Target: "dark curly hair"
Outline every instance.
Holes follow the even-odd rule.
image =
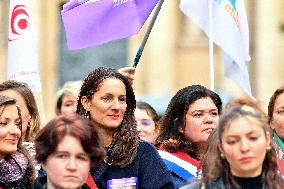
[[[198,154],[198,150],[195,144],[190,141],[186,141],[184,134],[180,133],[179,129],[185,125],[185,116],[187,112],[190,105],[196,101],[202,98],[208,97],[212,99],[218,110],[218,114],[220,114],[222,110],[222,103],[221,99],[218,94],[210,90],[203,86],[199,85],[192,85],[181,89],[177,92],[171,100],[166,110],[165,115],[161,119],[159,123],[162,131],[161,135],[157,138],[157,144],[161,147],[171,152],[184,151],[193,158],[199,159]]]
[[[119,73],[114,69],[110,68],[106,68],[100,67],[91,72],[84,80],[79,95],[78,103],[77,108],[77,113],[81,115],[90,115],[84,108],[81,101],[82,97],[85,96],[88,100],[92,100],[93,94],[99,90],[104,80],[108,78],[114,78],[120,80],[124,83],[126,90],[126,101],[127,107],[122,121],[118,129],[114,132],[112,141],[111,145],[107,148],[107,157],[105,161],[109,164],[120,167],[124,167],[132,163],[136,155],[139,142],[139,137],[137,133],[137,129],[134,113],[136,105],[135,96],[132,87],[127,78]]]
[[[270,99],[268,107],[268,123],[270,124],[272,122],[273,118],[273,114],[276,98],[277,100],[277,97],[283,93],[284,93],[284,86],[283,86],[279,88],[275,91]]]
[[[208,183],[217,180],[221,175],[224,178],[225,188],[232,189],[239,189],[240,187],[237,183],[233,177],[231,173],[230,166],[227,160],[221,157],[221,153],[218,147],[222,140],[221,140],[225,129],[235,120],[242,117],[246,117],[257,121],[262,128],[266,136],[269,137],[271,136],[266,135],[269,131],[269,126],[267,122],[267,116],[265,116],[261,110],[256,107],[251,106],[247,105],[235,105],[228,109],[220,118],[219,123],[219,127],[212,133],[208,139],[209,145],[201,161],[203,178],[202,179],[204,183]],[[284,182],[281,176],[277,165],[276,154],[274,150],[269,150],[266,154],[263,164],[263,169],[261,174],[263,182],[268,189],[279,189],[284,188]]]
[[[26,134],[25,138],[21,139],[24,141],[33,141],[33,140],[40,129],[40,118],[38,109],[35,98],[31,90],[27,84],[26,83],[13,80],[9,80],[0,84],[0,92],[2,92],[8,90],[12,90],[18,92],[23,98],[27,106],[29,112],[31,116],[31,120],[30,127],[27,128]]]
[[[105,155],[105,150],[101,146],[98,134],[91,121],[85,118],[78,115],[70,115],[68,116],[59,116],[48,122],[44,128],[40,131],[35,140],[35,144],[36,154],[35,159],[40,163],[45,163],[48,157],[56,151],[58,145],[65,136],[69,135],[77,138],[80,142],[84,150],[90,157],[92,166],[95,166],[100,163],[104,159]]]

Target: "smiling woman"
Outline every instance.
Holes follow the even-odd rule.
[[[28,156],[26,151],[21,145],[20,141],[21,135],[21,131],[22,123],[20,109],[16,105],[16,101],[10,97],[0,96],[0,188],[11,188],[16,189],[27,188],[31,188],[31,184],[34,179],[34,170],[31,161]]]
[[[101,140],[107,152],[107,156],[104,162],[98,166],[91,168],[91,172],[94,179],[100,189],[111,188],[112,184],[117,182],[124,183],[126,188],[127,183],[131,182],[135,187],[152,189],[153,188],[157,189],[161,188],[165,189],[173,187],[172,179],[169,171],[159,156],[155,148],[148,143],[140,141],[137,131],[137,127],[134,115],[135,106],[136,106],[135,96],[131,85],[127,78],[113,69],[107,68],[97,68],[86,77],[80,91],[77,109],[77,113],[89,118],[93,122],[95,127],[98,131]]]

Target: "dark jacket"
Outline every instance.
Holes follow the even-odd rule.
[[[173,172],[171,172],[173,179],[173,181],[175,189],[178,189],[183,186],[187,184],[189,182]]]
[[[113,179],[118,179],[134,177],[138,177],[138,189],[161,189],[159,188],[167,189],[173,189],[174,187],[171,174],[162,160],[154,146],[146,142],[141,141],[137,150],[137,153],[132,163],[124,168],[120,168],[103,163],[91,169],[91,173],[99,189],[107,189],[107,181]]]
[[[47,189],[47,177],[45,176],[41,177],[38,177],[35,182],[32,189]],[[91,189],[88,185],[84,184],[82,187],[82,189]]]
[[[0,183],[0,187],[3,189],[32,189],[32,185],[29,179],[24,177],[24,178],[14,182],[10,182],[5,184],[4,183]]]
[[[224,183],[224,181],[223,176],[220,176],[216,181],[210,182],[207,184],[205,188],[202,188],[203,189],[226,189]],[[201,185],[200,183],[196,182],[182,187],[179,189],[201,189]],[[266,187],[264,186],[261,188],[266,189]]]

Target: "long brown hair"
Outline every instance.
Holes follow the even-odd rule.
[[[35,179],[35,171],[34,166],[32,162],[31,158],[27,150],[22,146],[21,141],[22,140],[19,140],[17,146],[17,152],[19,152],[23,154],[23,155],[27,157],[28,161],[28,163],[26,171],[26,177],[30,183],[33,183]],[[16,106],[18,113],[18,115],[20,119],[19,127],[22,132],[22,118],[20,108],[17,106],[16,105],[16,100],[12,98],[5,96],[0,95],[0,107],[4,106],[4,107],[8,105],[14,105]],[[4,111],[0,112],[0,118],[2,114],[3,112]]]
[[[30,127],[27,128],[26,134],[26,138],[23,139],[23,141],[33,141],[33,140],[40,129],[40,118],[39,113],[34,95],[29,87],[26,83],[12,80],[9,80],[2,83],[0,83],[0,91],[13,90],[19,93],[23,98],[27,106],[29,112],[31,116],[31,120]]]
[[[229,126],[232,121],[237,119],[241,117],[248,117],[251,119],[256,120],[263,129],[265,136],[269,130],[269,126],[267,122],[267,117],[258,109],[254,107],[248,106],[243,106],[238,105],[234,106],[225,111],[225,113],[221,117],[219,123],[219,127],[211,135],[208,140],[210,143],[205,154],[201,162],[202,164],[203,182],[206,183],[214,181],[221,176],[224,178],[225,188],[230,189],[239,189],[240,187],[236,182],[232,175],[230,170],[230,166],[227,160],[220,155],[221,153],[218,146],[221,142],[224,130]],[[268,150],[266,154],[265,158],[263,162],[263,168],[261,176],[264,184],[268,189],[280,189],[284,187],[284,182],[279,172],[276,159],[276,155],[274,150]]]
[[[84,80],[80,92],[79,96],[77,109],[77,113],[84,116],[90,114],[84,108],[81,102],[82,97],[86,96],[88,100],[92,99],[94,93],[98,91],[103,81],[108,78],[114,78],[120,80],[124,83],[126,90],[126,101],[127,107],[122,121],[118,129],[114,133],[112,142],[107,151],[107,157],[106,161],[110,164],[120,167],[124,167],[132,163],[136,155],[139,142],[139,137],[137,133],[137,128],[135,119],[134,115],[134,111],[136,106],[135,96],[132,87],[127,78],[119,73],[114,69],[110,68],[106,68],[100,67],[91,72]]]

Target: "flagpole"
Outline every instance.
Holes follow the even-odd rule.
[[[136,68],[141,57],[146,43],[148,39],[153,27],[159,13],[162,6],[164,2],[164,0],[159,0],[159,1],[156,8],[153,16],[150,22],[146,32],[136,54],[133,65],[131,66]]]
[[[214,75],[214,57],[213,38],[213,26],[212,21],[213,17],[212,10],[212,0],[208,0],[209,21],[209,55],[210,71],[210,87],[213,92],[215,89],[214,82],[215,84]]]

